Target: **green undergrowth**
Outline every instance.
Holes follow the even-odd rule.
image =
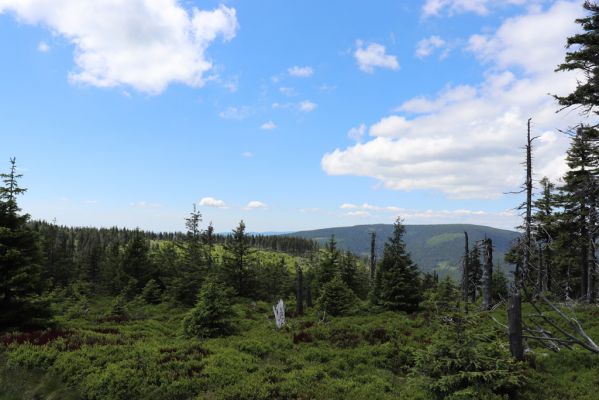
[[[149,305],[138,299],[125,305],[125,314],[115,315],[113,298],[87,299],[83,305],[71,300],[56,304],[58,316],[55,328],[44,331],[2,333],[0,337],[0,399],[345,399],[509,399],[595,399],[599,386],[599,356],[577,348],[555,353],[533,346],[534,354],[524,363],[512,363],[502,328],[485,315],[473,313],[466,320],[458,315],[441,317],[431,310],[409,315],[357,307],[352,316],[327,318],[311,310],[303,317],[289,318],[286,326],[276,330],[269,303],[238,301],[235,305],[235,332],[230,336],[203,340],[184,338],[181,323],[187,310],[163,304]],[[581,309],[579,315],[593,336],[599,337],[596,308]],[[497,320],[503,318],[503,311],[496,311]]]

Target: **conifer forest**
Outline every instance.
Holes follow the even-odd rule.
[[[509,241],[494,231],[472,224],[460,225],[457,231],[412,239],[413,246],[436,245],[455,256],[456,263],[441,262],[433,250],[419,250],[419,261],[406,243],[408,219],[398,207],[384,236],[376,228],[359,237],[338,231],[324,237],[300,232],[260,233],[243,219],[230,232],[212,223],[212,212],[233,212],[216,199],[190,200],[187,214],[176,221],[180,229],[165,232],[148,229],[64,224],[41,217],[24,205],[36,186],[26,184],[29,170],[20,168],[20,153],[0,162],[0,399],[170,400],[199,399],[259,400],[274,399],[448,399],[599,400],[599,118],[599,2],[575,1],[579,18],[572,22],[577,32],[560,39],[566,55],[555,68],[555,82],[568,73],[578,74],[574,90],[559,94],[549,81],[543,89],[554,106],[551,113],[577,120],[566,129],[555,127],[558,136],[568,140],[567,152],[556,156],[566,166],[558,178],[537,165],[541,137],[535,127],[536,114],[517,121],[519,186],[514,185],[506,195],[519,220]],[[439,2],[439,12],[458,13],[467,3],[491,11],[492,1]],[[375,206],[344,204],[341,208],[367,216]],[[313,73],[302,68],[288,71],[300,80]],[[268,209],[265,205],[253,200],[244,210]],[[381,59],[395,69],[383,46]],[[216,10],[231,17],[230,9],[223,5]],[[160,190],[169,191],[169,183],[159,182]],[[208,173],[219,177],[220,164]],[[296,106],[279,104],[275,108],[286,110]],[[208,17],[195,9],[198,20]],[[368,144],[357,142],[356,150]],[[78,57],[89,56],[83,49]]]

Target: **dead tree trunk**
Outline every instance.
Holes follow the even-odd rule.
[[[304,311],[303,302],[304,302],[303,295],[303,275],[301,267],[296,263],[296,315],[303,315]]]
[[[376,232],[372,231],[374,232],[371,232],[371,237],[370,258],[370,276],[371,280],[374,280],[376,271]]]
[[[522,270],[517,264],[514,279],[514,284],[511,291],[507,309],[508,319],[508,329],[511,355],[517,360],[522,360],[524,357],[524,351],[522,331],[521,292],[524,280],[528,277],[528,273],[530,264],[531,234],[532,204],[532,141],[530,133],[530,127],[531,119],[529,118],[527,124],[526,165],[526,174],[525,189],[526,193],[525,214],[525,232],[523,254],[523,261]]]
[[[524,360],[524,350],[522,332],[521,297],[519,291],[514,290],[508,301],[508,306],[507,310],[508,314],[508,330],[510,346],[510,351],[513,357],[517,360]]]
[[[491,308],[492,298],[492,275],[493,271],[492,250],[492,240],[488,238],[484,240],[484,262],[482,280],[482,286],[483,308],[484,310],[488,310]]]
[[[464,232],[465,238],[465,245],[463,265],[462,288],[463,293],[464,309],[467,314],[468,311],[468,306],[469,284],[469,255],[468,236],[467,232]]]

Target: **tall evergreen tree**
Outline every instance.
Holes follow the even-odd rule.
[[[403,238],[405,231],[405,227],[399,217],[395,222],[393,233],[385,244],[382,258],[379,264],[377,273],[380,277],[376,282],[380,287],[375,290],[377,303],[391,310],[412,312],[417,310],[421,299],[421,287],[419,273],[418,269],[411,259],[407,251]]]
[[[599,103],[599,6],[595,1],[584,1],[583,7],[588,13],[585,17],[577,19],[576,22],[581,25],[583,32],[573,35],[567,39],[567,48],[571,50],[567,52],[564,63],[559,65],[556,71],[579,71],[583,73],[586,79],[578,81],[576,89],[571,93],[565,96],[555,96],[559,104],[565,108],[574,106],[582,108],[583,113],[587,114],[592,113],[599,114],[599,112],[596,108]]]
[[[207,271],[203,263],[202,234],[200,226],[203,217],[193,204],[193,210],[185,221],[187,230],[185,237],[185,246],[184,257],[180,265],[179,272],[171,281],[171,287],[169,291],[174,294],[175,299],[180,302],[187,305],[191,305],[195,303],[198,291],[201,286],[203,278]]]
[[[254,286],[254,251],[251,249],[248,238],[245,232],[246,227],[243,219],[239,224],[237,228],[233,230],[232,234],[225,246],[225,253],[223,269],[225,282],[234,289],[237,295],[251,297]]]
[[[595,263],[594,244],[597,237],[597,175],[598,159],[597,150],[592,141],[599,136],[596,129],[586,126],[581,126],[577,130],[567,154],[566,160],[569,170],[564,177],[564,185],[560,188],[562,193],[561,202],[563,209],[562,217],[568,226],[573,229],[569,234],[573,237],[578,260],[579,269],[578,273],[579,281],[577,296],[592,301],[594,290],[594,267]]]
[[[553,280],[557,278],[553,272],[553,263],[552,244],[557,237],[558,233],[556,228],[557,224],[555,210],[557,204],[557,200],[555,192],[555,185],[546,177],[540,180],[541,190],[540,196],[534,201],[533,205],[535,212],[532,217],[532,221],[534,229],[534,235],[538,245],[539,258],[537,275],[536,292],[542,292],[551,290]]]
[[[322,288],[335,277],[340,274],[340,264],[341,254],[337,247],[337,243],[333,234],[327,243],[325,247],[321,252],[320,262],[317,271],[317,279],[318,289]]]
[[[43,257],[39,235],[27,226],[29,215],[20,213],[20,209],[17,203],[17,197],[27,190],[18,186],[18,180],[22,175],[16,173],[16,161],[12,157],[10,172],[6,174],[0,174],[3,184],[0,188],[0,327],[19,326],[37,322],[36,319],[48,316],[48,308],[41,298],[44,288],[44,282],[42,274]]]

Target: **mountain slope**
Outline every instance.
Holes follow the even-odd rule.
[[[520,234],[516,232],[477,225],[459,224],[445,224],[441,225],[406,225],[406,233],[404,239],[412,258],[425,273],[436,269],[441,275],[456,275],[459,270],[464,248],[464,230],[469,234],[470,244],[487,237],[493,239],[494,251],[494,265],[504,265],[503,256],[508,250],[512,242]],[[370,233],[374,231],[377,236],[377,253],[379,258],[382,254],[384,244],[393,231],[393,224],[376,224],[374,225],[360,225],[348,227],[340,227],[296,232],[288,235],[312,239],[324,244],[334,234],[340,248],[346,249],[363,256],[368,256],[370,252]]]

